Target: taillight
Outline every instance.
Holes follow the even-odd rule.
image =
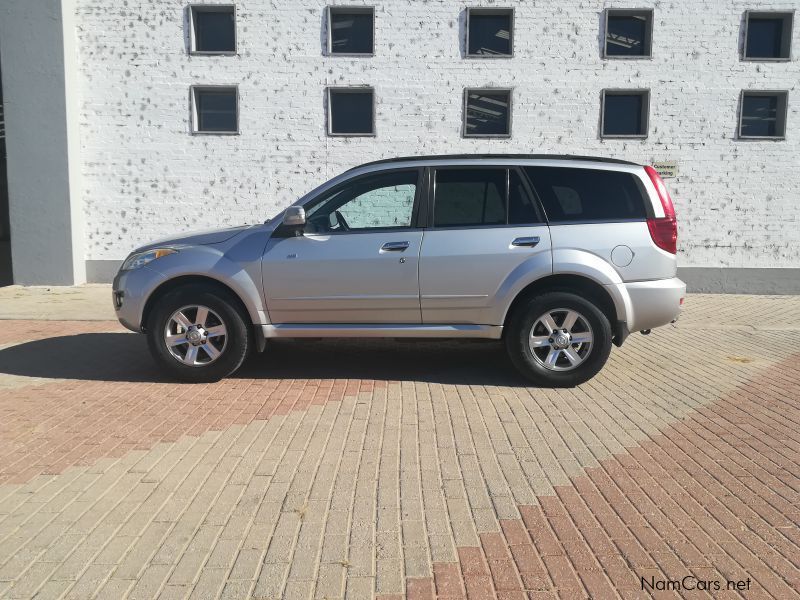
[[[644,166],[645,170],[650,178],[657,192],[663,208],[665,216],[657,218],[651,218],[647,219],[647,223],[650,234],[653,241],[658,247],[673,254],[677,254],[677,222],[673,203],[664,183],[656,170],[649,166]]]

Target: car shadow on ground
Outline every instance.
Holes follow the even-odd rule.
[[[427,382],[432,383],[474,385],[527,386],[526,382],[514,369],[507,357],[501,343],[475,340],[420,341],[414,340],[275,340],[270,342],[264,354],[254,354],[233,377],[240,379],[353,379]],[[85,333],[26,342],[0,350],[0,374],[48,379],[87,380],[94,381],[166,383],[170,381],[152,361],[144,336],[125,333]]]

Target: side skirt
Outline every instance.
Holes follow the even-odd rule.
[[[260,325],[264,338],[421,338],[466,338],[501,339],[503,326],[445,324],[437,325],[398,324],[392,325],[358,324],[269,324],[271,325]]]

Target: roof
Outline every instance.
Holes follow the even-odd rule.
[[[636,167],[637,163],[619,159],[599,157],[547,154],[453,154],[449,155],[437,155],[402,157],[391,158],[371,162],[360,165],[352,169],[375,165],[406,162],[438,161],[445,160],[473,160],[477,159],[514,160],[546,159],[551,160],[569,160],[619,164],[632,165]]]

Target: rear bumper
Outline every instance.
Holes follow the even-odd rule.
[[[671,323],[679,317],[682,309],[682,302],[686,294],[686,286],[684,282],[677,278],[627,283],[622,284],[630,300],[630,307],[627,322],[629,331],[637,331],[650,329]]]

